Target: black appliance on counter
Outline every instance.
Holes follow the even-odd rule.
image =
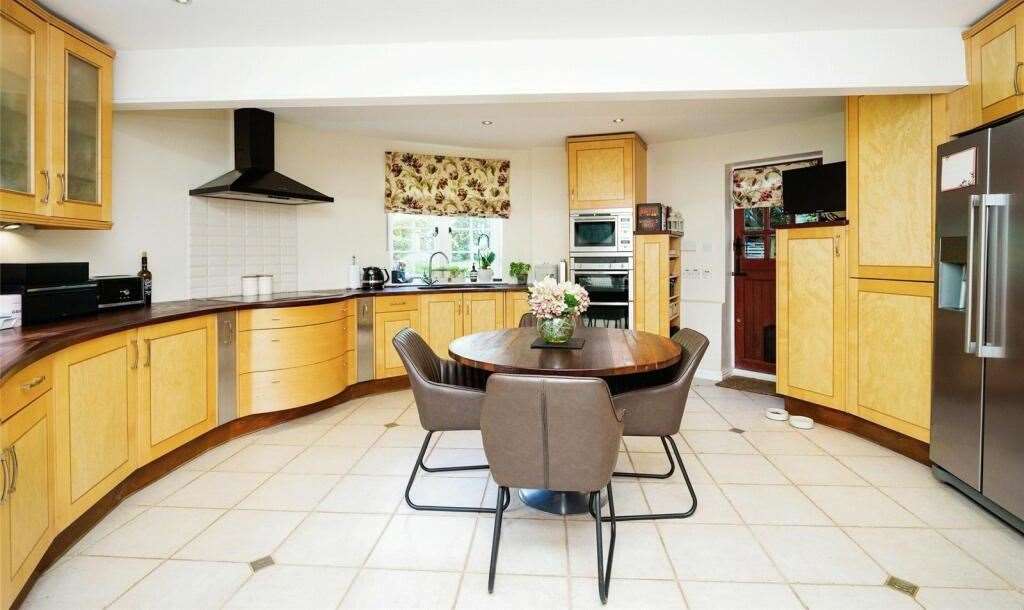
[[[364,267],[362,271],[362,276],[361,285],[363,289],[380,290],[384,289],[384,284],[391,279],[387,271],[378,267]]]
[[[89,278],[88,263],[84,262],[68,263],[0,263],[0,294],[21,294],[22,325],[39,324],[96,313],[98,308],[97,283]]]
[[[141,277],[130,275],[110,275],[106,276],[96,276],[91,279],[97,283],[98,303],[98,309],[105,309],[138,306],[144,305],[143,282]]]

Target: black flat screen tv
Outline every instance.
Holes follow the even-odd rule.
[[[804,214],[845,211],[846,205],[846,165],[844,161],[783,171],[782,187],[783,208],[786,214]]]

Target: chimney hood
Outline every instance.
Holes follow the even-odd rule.
[[[189,191],[189,195],[293,205],[314,203],[333,202],[334,199],[279,173],[274,170],[274,113],[252,107],[234,110],[234,134],[235,168],[219,177]]]

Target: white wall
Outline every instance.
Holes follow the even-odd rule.
[[[727,202],[728,168],[730,164],[819,151],[823,153],[825,163],[844,160],[844,121],[842,112],[802,122],[776,126],[766,129],[680,141],[650,144],[648,154],[648,199],[665,203],[681,211],[685,221],[684,245],[695,249],[683,253],[683,267],[710,267],[711,279],[685,280],[682,287],[683,301],[683,324],[701,331],[709,337],[711,343],[701,366],[703,376],[718,377],[732,368],[731,257],[731,208]]]

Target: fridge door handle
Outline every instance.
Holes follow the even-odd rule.
[[[973,337],[974,317],[974,308],[973,304],[974,298],[973,286],[974,282],[974,246],[976,226],[975,221],[976,210],[982,208],[980,195],[970,195],[968,205],[968,215],[966,281],[966,294],[964,350],[966,354],[977,354],[977,344]]]
[[[1005,358],[1005,299],[1007,278],[1004,266],[1007,245],[1005,238],[1006,223],[1008,219],[1006,209],[1010,201],[1009,194],[987,194],[981,196],[981,274],[979,280],[979,291],[977,356],[984,358]],[[991,295],[999,311],[993,317],[994,326],[989,330],[989,299]],[[998,230],[995,236],[991,234],[992,217],[998,221]],[[996,257],[990,257],[990,248],[995,243],[994,253]],[[989,295],[994,290],[995,294]]]

